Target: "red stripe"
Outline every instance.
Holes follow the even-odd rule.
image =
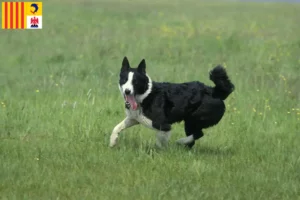
[[[19,27],[18,25],[19,21],[19,12],[18,5],[19,7],[18,2],[16,2],[16,29],[20,28]]]
[[[9,3],[5,2],[5,29],[9,28],[8,27],[8,4]]]
[[[25,28],[24,25],[24,2],[21,2],[21,28],[24,29]]]
[[[13,29],[13,2],[10,2],[10,29]]]

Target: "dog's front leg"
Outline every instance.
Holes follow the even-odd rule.
[[[160,148],[164,148],[168,146],[168,142],[170,138],[171,134],[171,131],[158,131],[156,136],[157,140],[156,141],[156,145]]]
[[[156,141],[156,146],[158,146],[160,148],[167,147],[169,139],[170,139],[171,133],[171,125],[169,124],[160,123],[159,121],[153,121],[152,123],[152,127],[157,130]],[[156,120],[159,119],[158,117]]]
[[[125,129],[135,125],[139,123],[136,120],[126,117],[124,120],[114,127],[114,128],[110,137],[110,145],[108,146],[112,147],[116,145],[118,137],[120,132]]]

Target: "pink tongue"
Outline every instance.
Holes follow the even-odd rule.
[[[129,104],[130,103],[132,109],[135,110],[137,109],[137,104],[133,95],[126,95],[126,100]]]

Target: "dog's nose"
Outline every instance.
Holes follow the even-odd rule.
[[[128,95],[132,92],[128,89],[125,89],[125,94]]]

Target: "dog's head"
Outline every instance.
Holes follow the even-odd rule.
[[[150,78],[146,73],[146,63],[144,59],[141,61],[137,68],[131,68],[128,60],[127,57],[124,57],[122,64],[120,75],[119,84],[119,88],[126,102],[130,104],[131,109],[136,110],[138,106],[138,104],[142,102],[150,93],[152,88],[152,82]]]

